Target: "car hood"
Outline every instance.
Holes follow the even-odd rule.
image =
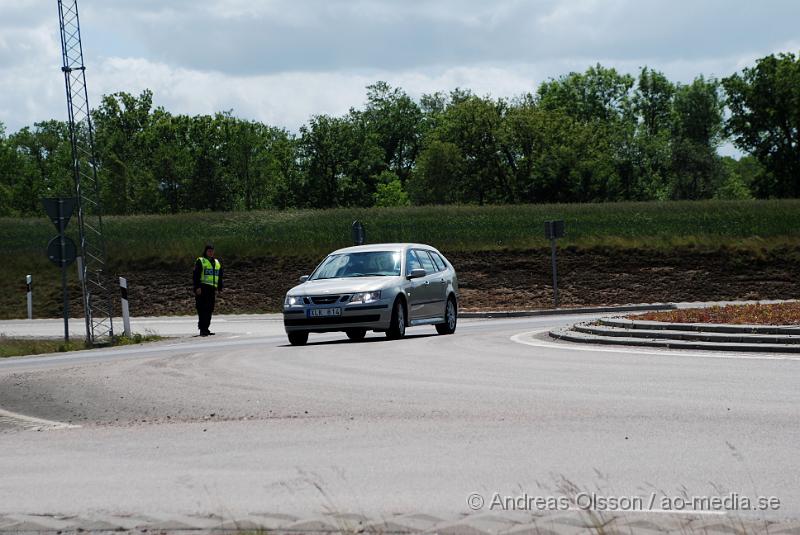
[[[340,294],[380,290],[396,284],[399,277],[388,277],[380,276],[378,277],[359,277],[317,280],[311,280],[296,286],[289,290],[289,294],[296,296],[304,296],[334,294]]]

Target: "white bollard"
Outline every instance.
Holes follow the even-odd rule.
[[[123,320],[124,334],[127,338],[131,336],[130,322],[129,311],[127,280],[121,276],[119,280],[121,291],[121,305]]]
[[[30,321],[32,318],[32,278],[31,274],[26,276],[27,292],[27,316]]]

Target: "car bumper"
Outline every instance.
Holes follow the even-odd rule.
[[[383,331],[389,328],[391,317],[390,305],[386,303],[377,303],[368,305],[354,305],[342,307],[342,312],[340,316],[330,317],[308,317],[307,310],[314,308],[325,308],[308,306],[284,308],[283,313],[284,326],[287,333],[299,331],[320,332],[342,331],[349,329],[360,328]]]

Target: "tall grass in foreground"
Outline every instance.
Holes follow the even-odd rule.
[[[90,348],[81,337],[81,333],[73,333],[73,338],[68,342],[58,339],[13,338],[0,334],[0,358],[53,353],[59,352],[78,351]],[[137,344],[164,339],[151,333],[145,334],[134,333],[129,337],[122,336],[116,337],[111,345],[116,346]]]
[[[368,242],[425,242],[447,251],[470,251],[542,247],[548,245],[543,236],[543,222],[548,219],[566,219],[567,236],[559,243],[564,246],[593,247],[638,247],[667,248],[677,246],[755,246],[796,242],[800,235],[800,200],[772,200],[768,201],[725,201],[489,206],[440,206],[393,208],[272,211],[106,217],[105,225],[110,263],[145,261],[170,263],[198,255],[206,241],[214,242],[220,254],[227,258],[268,256],[319,256],[339,247],[350,245],[350,225],[355,218],[364,221]],[[40,218],[13,219],[0,217],[0,249],[5,260],[44,261],[44,248],[56,231],[44,215]],[[74,221],[70,226],[71,235],[77,234]]]

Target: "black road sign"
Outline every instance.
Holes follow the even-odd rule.
[[[57,236],[50,241],[47,248],[47,254],[49,259],[57,266],[62,268],[70,265],[75,261],[77,254],[77,248],[74,240],[68,237],[63,237],[64,242],[63,253],[62,257],[61,237]]]
[[[352,225],[352,240],[355,245],[363,245],[365,242],[365,231],[364,226],[359,220],[355,220]]]
[[[55,226],[57,231],[61,232],[62,228],[66,227],[77,204],[77,197],[68,197],[66,198],[42,198],[41,201],[48,216]],[[63,219],[63,227],[59,224],[59,218]],[[58,206],[61,202],[61,207]]]
[[[564,220],[556,220],[554,221],[545,221],[545,237],[552,240],[553,239],[560,238],[564,237],[565,229]]]

